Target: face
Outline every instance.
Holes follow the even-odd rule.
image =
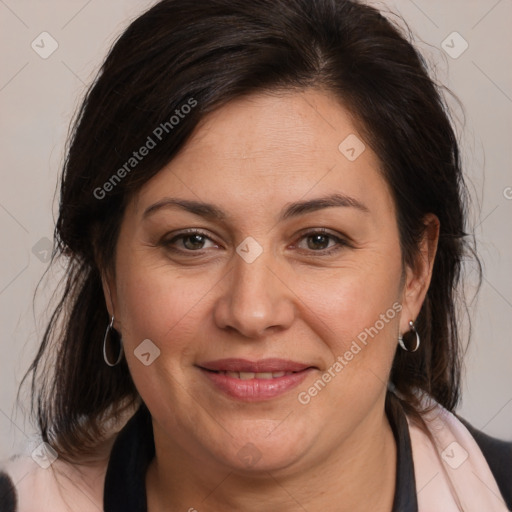
[[[400,285],[402,268],[395,208],[388,187],[380,173],[378,159],[368,145],[360,154],[362,139],[346,110],[326,92],[313,91],[255,95],[232,102],[206,117],[182,152],[141,189],[125,212],[116,250],[115,279],[110,282],[117,328],[122,334],[126,358],[137,389],[153,415],[155,444],[184,452],[195,461],[248,471],[307,466],[333,452],[334,447],[364,435],[382,421],[385,390],[399,332],[407,331],[407,322],[417,314]]]

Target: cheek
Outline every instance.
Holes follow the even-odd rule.
[[[371,339],[377,336],[394,337],[394,332],[397,328],[400,307],[399,302],[400,258],[391,251],[371,254],[370,257],[361,259],[324,275],[320,274],[300,277],[301,294],[305,304],[310,311],[310,317],[318,319],[316,323],[323,326],[323,331],[327,339],[331,340],[332,350],[338,354],[344,352],[353,340],[359,338],[364,343],[365,335]],[[397,261],[395,266],[389,264],[393,261]]]
[[[135,385],[145,402],[156,410],[167,408],[171,417],[177,416],[180,401],[175,398],[182,394],[182,383],[186,381],[185,370],[188,362],[194,357],[198,350],[197,341],[200,337],[200,331],[204,329],[204,309],[208,296],[208,291],[215,285],[214,280],[205,276],[201,279],[184,278],[170,272],[164,267],[148,266],[147,262],[127,259],[120,263],[116,273],[118,280],[118,299],[122,328],[123,343],[125,348],[125,356]],[[142,342],[148,339],[159,349],[158,357],[147,366],[138,356],[144,352],[140,348]],[[153,345],[149,345],[152,358],[154,349]],[[171,395],[174,400],[167,400]]]
[[[146,262],[133,259],[127,259],[120,262],[118,270],[118,299],[122,325],[123,339],[133,350],[143,339],[151,339],[163,352],[176,352],[184,345],[189,345],[188,340],[194,334],[196,327],[201,325],[198,316],[208,298],[208,294],[215,284],[213,277],[204,274],[198,279],[177,275],[164,266],[154,267]]]
[[[388,382],[390,369],[396,349],[401,305],[399,301],[400,257],[392,250],[372,254],[334,273],[321,281],[309,279],[301,295],[307,298],[306,305],[310,312],[310,325],[316,325],[320,336],[328,349],[330,362],[325,376],[329,381],[327,393],[317,391],[323,389],[321,382],[315,389],[303,389],[320,408],[328,411],[339,420],[337,409],[344,410],[348,407],[362,416],[381,394]],[[331,411],[333,404],[337,406]],[[393,261],[398,263],[390,265]]]
[[[398,300],[398,285],[399,269],[392,273],[387,266],[387,274],[369,279],[366,273],[351,273],[350,277],[332,282],[320,292],[318,287],[310,286],[304,296],[308,297],[307,305],[310,309],[310,326],[315,325],[324,343],[329,349],[328,365],[319,377],[325,384],[317,380],[300,389],[299,401],[302,405],[312,403],[316,409],[329,417],[334,425],[343,426],[348,430],[363,419],[387,386],[391,366],[396,349],[400,314],[402,306]],[[369,286],[361,286],[366,280]],[[346,411],[352,411],[348,417]]]

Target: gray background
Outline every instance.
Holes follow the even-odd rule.
[[[0,225],[3,242],[0,246],[0,459],[36,443],[36,437],[23,409],[15,406],[17,387],[34,354],[48,315],[44,311],[62,269],[51,269],[33,308],[33,297],[36,285],[46,268],[47,250],[52,236],[57,200],[54,195],[69,123],[87,84],[91,81],[108,48],[130,20],[153,2],[129,0],[44,0],[0,0],[1,67],[0,72],[0,116],[1,164]],[[417,44],[427,59],[438,81],[450,87],[464,105],[465,118],[458,105],[449,99],[464,154],[463,161],[474,202],[470,217],[470,231],[475,232],[484,266],[484,281],[478,300],[472,304],[473,335],[467,359],[462,406],[458,412],[475,426],[489,434],[512,440],[512,241],[511,232],[512,210],[511,134],[512,102],[511,44],[512,0],[392,0],[371,3],[384,10],[395,11],[403,16],[415,34]],[[30,47],[33,40],[42,47],[40,34],[47,31],[58,43],[58,49],[45,60]],[[470,46],[457,58],[448,55],[441,45],[444,40],[452,53],[461,51],[463,42],[453,31],[459,33]],[[470,298],[474,289],[474,274],[469,264],[466,290]],[[46,38],[44,45],[47,51],[51,44]]]

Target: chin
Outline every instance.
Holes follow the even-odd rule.
[[[288,431],[280,435],[269,433],[239,437],[231,442],[216,445],[215,457],[237,472],[253,474],[265,473],[283,470],[298,463],[303,458],[308,445],[307,437],[298,433],[292,434]],[[218,447],[224,446],[225,451],[219,452]]]

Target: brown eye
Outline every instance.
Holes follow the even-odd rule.
[[[331,236],[322,234],[316,234],[307,236],[308,244],[308,248],[312,250],[323,250],[328,248],[330,239],[332,238]]]
[[[181,237],[184,247],[189,250],[195,250],[202,249],[206,239],[203,235],[197,234],[189,235]]]
[[[331,233],[326,232],[323,230],[306,233],[297,244],[297,247],[303,251],[316,252],[322,255],[327,255],[341,250],[345,246],[349,246],[348,242],[342,238]]]
[[[209,236],[201,232],[195,231],[189,231],[187,232],[183,232],[175,236],[169,240],[163,242],[164,246],[171,250],[184,253],[191,252],[196,252],[213,247],[219,247]]]

